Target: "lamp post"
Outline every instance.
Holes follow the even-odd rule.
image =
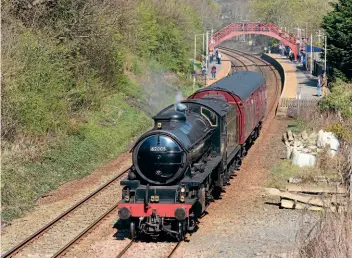
[[[318,36],[319,47],[320,47],[321,41],[321,37],[325,36],[324,35],[324,33],[321,33],[321,30],[318,30],[317,36]]]
[[[209,31],[206,31],[206,50],[205,48],[206,52],[205,50],[206,60],[206,71],[208,71],[208,61],[209,47],[208,43],[209,45]]]
[[[311,47],[310,45],[311,58],[310,71],[311,69],[310,74],[313,74],[313,36],[311,33],[311,38],[310,43]]]
[[[324,49],[324,70],[326,74],[327,72],[327,37],[325,34],[324,39],[324,44],[325,42],[324,46],[325,44]]]
[[[197,41],[197,36],[203,36],[203,40],[204,38],[204,34],[195,34],[194,39],[194,53],[193,68],[195,72],[196,70],[196,64],[195,66],[196,59],[196,55],[197,51],[196,53]],[[196,78],[196,77],[194,74],[193,83],[193,93],[194,91],[195,84]],[[204,46],[204,43],[203,44]]]

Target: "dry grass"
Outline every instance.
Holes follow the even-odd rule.
[[[304,237],[299,251],[300,257],[319,258],[325,257],[334,258],[338,258],[351,257],[352,251],[352,204],[350,204],[347,212],[337,213],[325,212],[321,218],[310,231],[308,235]]]
[[[342,258],[352,257],[352,212],[351,191],[349,196],[350,201],[348,205],[342,208],[339,213],[323,212],[321,217],[317,223],[311,228],[308,234],[304,234],[304,227],[302,227],[299,236],[300,241],[299,250],[299,257],[319,258],[323,257]],[[322,152],[318,159],[318,168],[325,173],[333,171],[341,178],[341,184],[349,186],[352,191],[352,136],[352,119],[343,119],[339,114],[333,113],[325,113],[323,114],[315,114],[308,117],[299,117],[306,123],[308,127],[317,130],[316,128],[331,129],[333,125],[337,125],[335,133],[340,139],[340,146],[339,153],[336,157],[332,158]]]

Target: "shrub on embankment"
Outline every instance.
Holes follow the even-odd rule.
[[[334,83],[330,84],[330,87],[331,93],[326,96],[321,102],[319,106],[323,110],[328,110],[341,113],[341,117],[342,116],[346,118],[351,118],[352,116],[352,83],[346,83],[339,79],[337,79]]]
[[[3,220],[10,220],[32,207],[37,199],[66,181],[84,176],[103,163],[115,157],[127,148],[133,138],[151,125],[149,115],[173,101],[178,90],[187,91],[191,88],[186,76],[189,71],[189,58],[193,44],[194,34],[200,33],[217,15],[217,9],[211,1],[203,1],[200,9],[199,1],[117,0],[102,1],[92,0],[23,1],[3,2],[2,23],[2,54],[3,66],[2,89],[2,180],[1,184]]]

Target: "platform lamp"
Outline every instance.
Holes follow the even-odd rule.
[[[204,40],[204,35],[206,34],[202,33],[204,34],[195,34],[194,37],[194,53],[193,66],[193,70],[196,71],[196,66],[195,64],[196,60],[196,56],[197,50],[196,52],[197,42],[197,36],[202,36]],[[194,92],[196,77],[195,75],[193,78],[193,92]],[[203,45],[204,47],[204,42]]]
[[[313,72],[313,34],[311,34],[310,45],[310,50],[311,56],[310,60],[311,59],[310,69],[310,73],[312,76]]]
[[[324,49],[324,70],[326,74],[327,72],[327,35],[325,35],[324,38],[324,46],[325,44]]]

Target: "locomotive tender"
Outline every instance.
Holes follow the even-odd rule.
[[[132,149],[133,153],[133,166],[127,177],[120,184],[124,186],[121,200],[118,206],[120,219],[130,221],[130,234],[132,238],[139,234],[144,234],[156,237],[163,233],[171,235],[182,241],[187,232],[191,232],[195,228],[197,220],[203,213],[211,201],[218,197],[234,171],[240,166],[242,158],[258,135],[266,112],[266,88],[265,79],[260,73],[246,71],[234,73],[208,87],[200,89],[188,98],[180,103],[167,107],[154,117],[154,128],[140,137]]]

